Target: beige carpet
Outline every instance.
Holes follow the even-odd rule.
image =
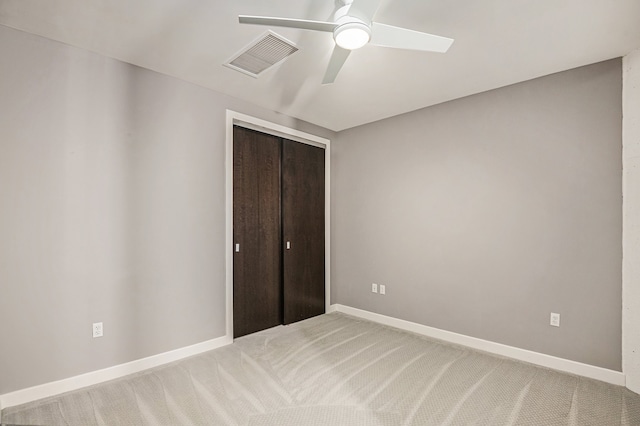
[[[6,423],[37,425],[242,425],[257,426],[350,425],[518,425],[623,426],[640,425],[640,396],[622,388],[505,359],[433,340],[334,312],[286,327],[279,327],[238,339],[230,346],[115,381],[3,411],[2,421]]]

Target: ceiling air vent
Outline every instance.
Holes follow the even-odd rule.
[[[224,65],[231,68],[256,78],[264,71],[283,60],[297,51],[298,49],[295,45],[272,31],[268,31],[229,60]]]

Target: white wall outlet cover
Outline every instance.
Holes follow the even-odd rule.
[[[101,322],[97,323],[93,323],[92,327],[93,333],[93,338],[102,337],[103,335],[103,323]]]
[[[384,285],[380,285],[379,288],[379,292],[381,295],[385,295],[386,293],[386,286]]]
[[[559,327],[560,325],[560,314],[558,313],[551,313],[550,316],[550,325],[552,326]]]
[[[371,291],[374,293],[377,293],[378,291],[378,285],[376,283],[372,283],[371,287]]]

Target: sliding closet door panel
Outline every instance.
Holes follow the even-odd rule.
[[[284,309],[284,323],[288,324],[325,313],[325,274],[324,265],[325,243],[325,209],[324,205],[325,191],[325,150],[320,148],[283,139],[282,150],[282,205],[284,254],[283,263]]]
[[[281,258],[280,195],[280,138],[234,126],[233,151],[233,209],[234,257],[233,271],[234,275],[233,312],[234,338],[281,324],[282,318]]]

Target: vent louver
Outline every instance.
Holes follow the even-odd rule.
[[[230,59],[224,65],[243,73],[257,78],[260,74],[274,65],[280,62],[297,51],[297,47],[287,40],[271,31],[268,31],[263,35]]]

